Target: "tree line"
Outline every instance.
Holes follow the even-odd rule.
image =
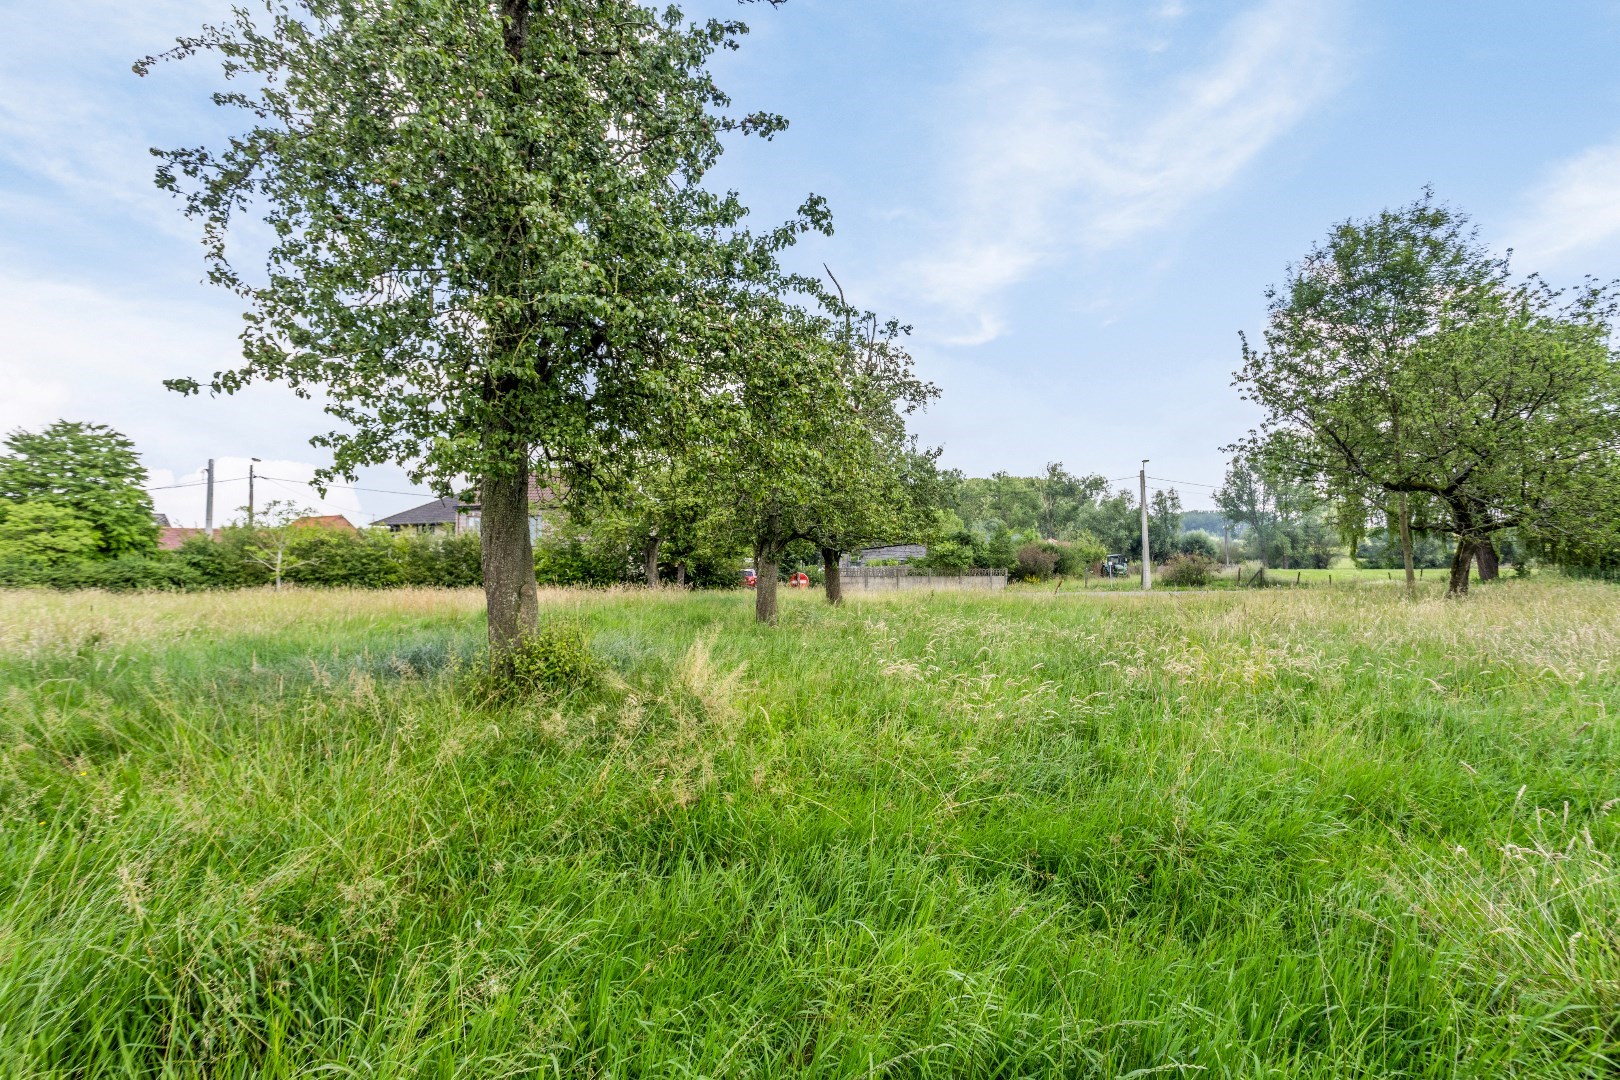
[[[742,199],[705,183],[728,138],[777,134],[787,122],[771,112],[738,112],[711,76],[714,53],[738,47],[747,27],[735,20],[693,21],[628,0],[556,5],[517,0],[478,5],[442,0],[395,6],[285,0],[256,15],[245,9],[135,66],[144,76],[163,61],[213,55],[241,88],[214,98],[246,121],[225,145],[161,151],[157,179],[201,226],[210,278],[242,299],[247,318],[240,366],[168,383],[182,393],[231,393],[260,380],[321,392],[337,425],[315,441],[333,455],[329,479],[381,461],[405,464],[414,480],[447,492],[476,489],[482,508],[481,559],[491,646],[501,654],[535,631],[538,619],[527,491],[535,474],[554,484],[581,515],[616,517],[641,535],[647,576],[656,578],[663,554],[699,550],[717,528],[747,535],[760,576],[756,617],[776,619],[775,566],[791,543],[814,543],[832,573],[842,550],[907,528],[911,490],[933,461],[905,435],[905,417],[936,393],[913,375],[901,325],[856,309],[828,279],[788,272],[781,257],[804,232],[832,230],[826,205],[809,195],[794,218],[761,232],[747,229]],[[271,228],[263,268],[239,265],[230,241],[256,211]]]

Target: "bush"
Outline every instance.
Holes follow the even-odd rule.
[[[1063,552],[1059,545],[1050,541],[1037,541],[1022,545],[1017,552],[1017,561],[1014,574],[1019,580],[1032,581],[1047,580],[1053,576],[1062,557]]]
[[[1182,533],[1177,539],[1176,550],[1183,555],[1198,555],[1213,560],[1220,554],[1217,539],[1209,533],[1200,529]]]
[[[1056,569],[1058,573],[1067,576],[1081,576],[1092,566],[1101,562],[1107,555],[1107,549],[1094,535],[1087,531],[1082,531],[1071,540],[1061,544],[1062,554]]]
[[[1207,586],[1215,576],[1217,564],[1214,559],[1196,553],[1175,555],[1166,562],[1159,572],[1159,582],[1171,586],[1198,587]]]
[[[515,648],[485,666],[484,676],[491,691],[500,696],[541,692],[562,692],[590,687],[597,681],[599,669],[582,628],[573,623],[559,622],[545,625]]]
[[[191,568],[173,555],[161,552],[149,557],[129,555],[108,559],[82,559],[53,563],[30,560],[7,559],[0,562],[0,587],[43,587],[59,589],[102,589],[110,591],[132,591],[146,589],[180,589],[195,588],[203,584]]]

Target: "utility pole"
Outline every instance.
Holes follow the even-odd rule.
[[[214,459],[208,459],[206,470],[206,493],[205,530],[210,540],[216,539],[213,526],[215,467]]]
[[[260,458],[254,457],[250,459],[248,481],[247,522],[249,528],[254,528],[254,487],[255,473],[254,464],[261,462]]]
[[[1230,523],[1223,520],[1223,563],[1225,568],[1231,567],[1229,540]]]
[[[1150,459],[1142,459],[1142,467],[1139,473],[1140,496],[1141,552],[1141,587],[1144,592],[1151,590],[1152,581],[1151,570],[1151,557],[1149,541],[1149,517],[1145,467]]]

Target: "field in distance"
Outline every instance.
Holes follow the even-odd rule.
[[[1479,587],[1468,601],[1404,600],[1398,588],[1262,590],[1085,602],[1027,591],[856,596],[840,610],[788,594],[779,629],[754,627],[747,594],[544,592],[542,617],[583,627],[600,673],[591,682],[513,701],[490,700],[476,673],[482,597],[470,592],[251,592],[185,595],[0,593],[0,1076],[280,1075],[869,1076],[1596,1076],[1620,1062],[1620,770],[1616,770],[1620,588],[1540,577]]]

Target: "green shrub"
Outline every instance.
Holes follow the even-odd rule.
[[[484,674],[490,690],[500,696],[541,692],[561,692],[591,687],[598,680],[599,668],[582,627],[570,622],[547,623],[516,647],[486,665]]]
[[[1172,586],[1197,587],[1207,586],[1215,577],[1217,564],[1214,559],[1197,553],[1176,554],[1164,564],[1158,575],[1161,583]]]
[[[1013,573],[1018,580],[1033,581],[1047,580],[1053,576],[1063,555],[1063,551],[1057,543],[1050,541],[1037,541],[1022,545],[1017,551],[1017,561]]]
[[[1089,567],[1099,563],[1106,557],[1107,549],[1094,535],[1087,531],[1082,531],[1070,540],[1059,544],[1061,552],[1056,571],[1061,575],[1075,577],[1083,575]]]

